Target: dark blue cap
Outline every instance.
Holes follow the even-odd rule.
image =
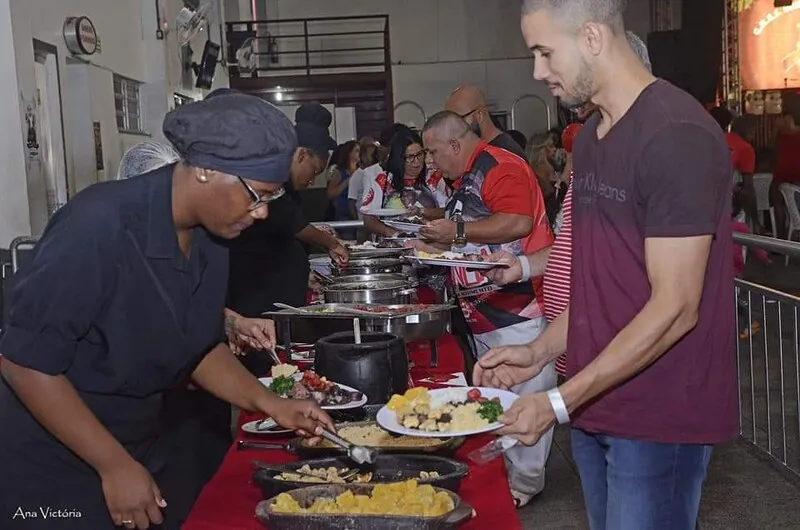
[[[288,180],[289,171],[297,144],[297,138],[290,120],[275,106],[258,97],[241,93],[223,93],[211,98],[179,107],[166,116],[163,127],[164,134],[185,161],[193,166],[225,173],[260,182],[282,183]]]
[[[299,147],[307,148],[320,155],[325,156],[337,146],[336,141],[329,135],[329,127],[332,122],[332,115],[325,107],[318,103],[307,103],[299,106],[295,113],[295,130],[297,135]]]

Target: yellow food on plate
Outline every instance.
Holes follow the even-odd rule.
[[[393,395],[387,404],[388,409],[396,412],[408,408],[412,408],[419,405],[424,405],[430,403],[430,395],[427,389],[423,387],[415,387],[406,391],[403,395],[395,394]]]
[[[442,392],[437,392],[433,399],[428,391],[423,389],[425,393],[421,393],[412,401],[403,396],[393,396],[390,410],[394,411],[399,424],[405,428],[428,432],[472,432],[484,429],[494,422],[499,415],[503,413],[503,408],[498,398],[487,399],[481,396],[479,390],[452,389]]]
[[[282,377],[292,377],[299,370],[296,366],[289,364],[278,364],[272,368],[271,373],[273,378]]]
[[[304,508],[290,495],[286,493],[279,494],[272,506],[273,511],[277,513],[300,514],[363,514],[435,517],[450,513],[455,507],[452,497],[444,491],[436,491],[431,485],[419,485],[416,479],[392,484],[377,484],[370,495],[355,494],[349,490],[339,495],[335,499],[325,498],[317,498],[310,507]]]

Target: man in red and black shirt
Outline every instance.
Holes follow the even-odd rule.
[[[487,255],[500,250],[523,256],[552,245],[553,239],[546,215],[543,198],[533,171],[522,159],[505,150],[488,144],[474,133],[464,119],[454,112],[442,111],[428,120],[423,131],[423,140],[432,162],[453,182],[454,192],[445,209],[445,219],[433,221],[421,230],[421,235],[441,248],[452,249],[461,253]],[[523,344],[537,337],[545,327],[541,290],[541,277],[500,288],[490,283],[482,274],[464,269],[454,269],[453,279],[459,301],[475,341],[478,358],[491,348],[506,344]],[[523,503],[542,490],[544,483],[544,469],[553,433],[548,433],[536,446],[512,448],[507,454],[512,492],[519,503]],[[541,374],[514,387],[518,394],[528,394],[550,389],[555,385],[556,377],[552,362]]]

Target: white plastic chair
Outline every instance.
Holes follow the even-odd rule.
[[[793,240],[794,232],[800,232],[800,209],[797,202],[800,201],[800,186],[788,183],[784,183],[779,186],[780,191],[783,196],[786,205],[789,223],[787,235],[787,240]],[[787,254],[786,260],[787,267],[789,263],[789,257]]]

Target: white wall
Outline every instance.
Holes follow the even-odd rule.
[[[532,79],[532,60],[520,34],[520,2],[515,0],[349,0],[256,0],[266,6],[267,20],[381,14],[389,14],[390,26],[394,103],[410,100],[422,106],[427,116],[441,109],[448,93],[461,84],[472,83],[482,87],[495,110],[510,112],[513,102],[522,95],[537,95],[549,105],[555,122],[554,101],[545,85]],[[546,129],[546,109],[543,101],[527,98],[517,106],[515,127],[528,135]],[[645,38],[650,28],[650,0],[630,0],[626,19],[630,28]],[[311,40],[311,50],[381,45],[372,37],[364,37],[358,45],[354,44],[352,36]],[[371,61],[375,58],[374,51],[359,54],[311,54],[311,61],[334,64],[356,60]],[[375,29],[375,22],[364,21],[353,27],[340,22],[337,26],[328,23],[316,25],[317,31],[346,31]],[[402,106],[395,119],[421,126],[422,116],[412,106]],[[302,49],[302,42],[279,39],[281,50]],[[282,29],[284,33],[302,32],[302,25]],[[301,57],[282,59],[282,65],[294,65]],[[274,26],[269,31],[280,34]]]
[[[3,163],[3,170],[0,176],[0,246],[7,247],[10,240],[19,235],[29,234],[30,223],[26,175],[26,161],[23,122],[19,107],[16,103],[19,90],[11,15],[11,0],[0,0],[0,66],[5,73],[0,76],[0,94],[4,95],[5,102],[0,107],[0,122],[5,126],[0,142],[0,159]]]
[[[35,100],[36,80],[33,40],[38,40],[57,48],[61,95],[66,165],[69,187],[72,194],[98,181],[115,177],[119,160],[126,149],[152,136],[162,140],[161,123],[166,112],[172,107],[173,93],[178,92],[199,99],[204,92],[181,86],[181,67],[179,50],[174,31],[175,16],[182,5],[182,0],[160,0],[171,29],[165,40],[156,40],[156,13],[155,0],[0,0],[0,30],[7,26],[3,39],[7,40],[0,50],[0,60],[6,71],[17,73],[3,76],[0,85],[3,94],[17,94],[18,108],[6,107],[0,111],[0,118],[10,126],[0,141],[0,153],[3,157],[6,173],[0,180],[0,247],[5,247],[14,236],[41,233],[48,219],[46,190],[40,164],[27,160],[24,148],[24,118],[26,105]],[[143,83],[141,91],[143,124],[146,135],[121,134],[117,128],[113,84],[114,73]],[[101,51],[89,57],[73,58],[65,46],[62,33],[64,21],[69,16],[88,16],[95,26],[101,45]],[[95,121],[101,124],[104,170],[96,170],[93,129]],[[218,69],[214,87],[228,85],[224,62]],[[212,39],[220,43],[219,15],[213,24]],[[195,60],[199,61],[204,41],[200,38],[195,45]],[[8,112],[15,120],[6,120]]]

